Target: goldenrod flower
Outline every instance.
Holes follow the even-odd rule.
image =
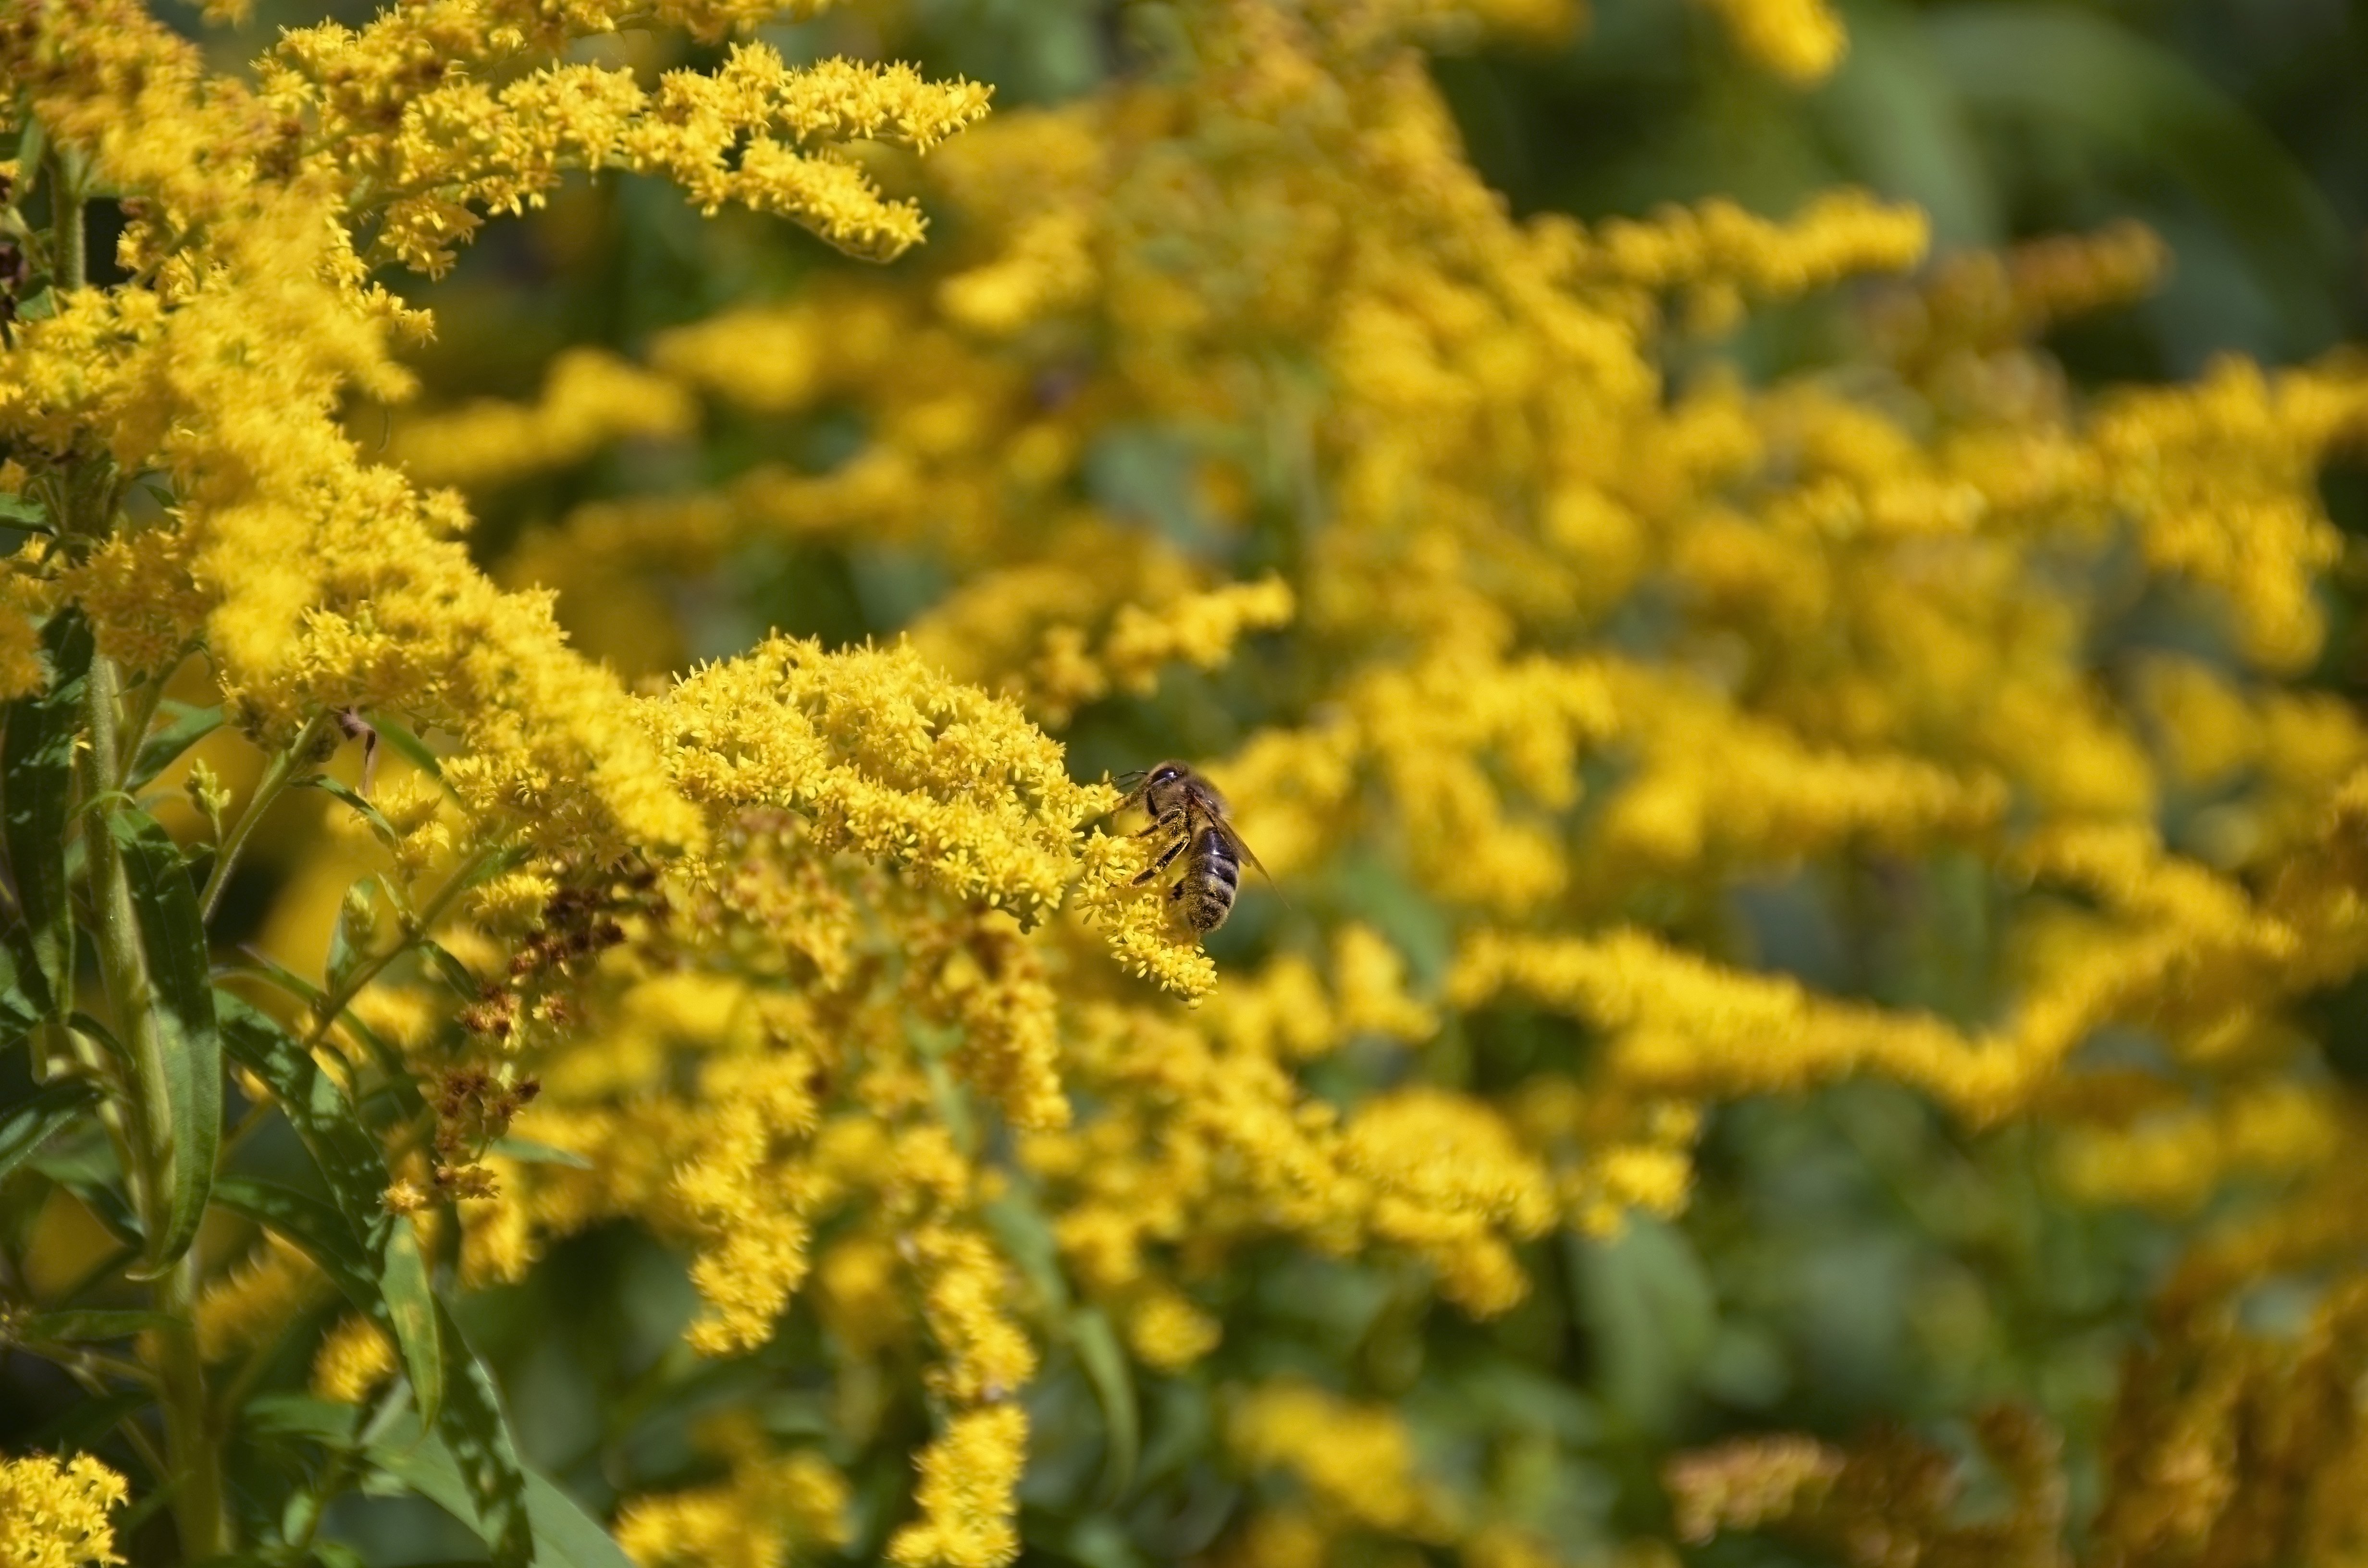
[[[87,1564],[120,1564],[108,1513],[125,1500],[129,1489],[123,1478],[87,1454],[63,1460],[40,1455],[0,1460],[0,1562],[10,1568],[84,1568]]]

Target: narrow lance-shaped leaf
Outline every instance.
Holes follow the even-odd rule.
[[[137,916],[154,993],[153,1033],[138,1030],[135,1037],[154,1041],[154,1051],[135,1047],[134,1064],[149,1110],[150,1136],[162,1140],[166,1192],[159,1234],[153,1236],[143,1270],[153,1275],[178,1258],[193,1240],[205,1210],[220,1143],[222,1088],[221,1053],[202,916],[180,852],[162,825],[132,806],[118,805],[108,813],[107,826],[120,858]]]
[[[50,1013],[50,988],[34,950],[28,930],[13,921],[0,928],[0,1051],[10,1048],[39,1026]]]
[[[127,1338],[148,1330],[176,1328],[178,1321],[160,1312],[134,1310],[71,1310],[35,1314],[24,1321],[16,1336],[27,1344],[99,1343]]]
[[[69,1079],[44,1087],[0,1116],[0,1182],[4,1180],[55,1132],[97,1103],[101,1096],[96,1086],[86,1081]]]
[[[458,1326],[438,1302],[439,1327],[446,1355],[447,1395],[435,1428],[458,1465],[495,1568],[525,1568],[535,1560],[535,1534],[529,1510],[526,1480],[493,1376],[466,1343]]]
[[[67,865],[67,826],[72,807],[76,741],[82,731],[85,683],[94,649],[90,630],[79,613],[69,609],[52,617],[42,630],[42,648],[52,678],[46,691],[9,704],[5,739],[0,741],[0,779],[5,779],[5,811],[0,811],[0,837],[4,835],[35,971],[42,994],[38,999],[46,1017],[63,1017],[72,1002],[74,937]]]
[[[371,1467],[483,1534],[480,1513],[451,1449],[438,1432],[424,1432],[407,1413],[386,1422],[381,1434],[360,1449]],[[533,1568],[632,1568],[632,1562],[606,1529],[564,1491],[533,1468],[522,1467],[524,1506],[533,1532]],[[247,1407],[247,1432],[268,1437],[303,1437],[333,1449],[350,1450],[354,1446],[355,1411],[306,1396],[275,1394],[259,1397]]]
[[[320,1171],[344,1225],[359,1248],[375,1290],[358,1304],[393,1334],[418,1407],[432,1421],[442,1399],[443,1364],[429,1274],[410,1220],[389,1213],[381,1200],[391,1179],[381,1151],[340,1088],[301,1045],[273,1020],[236,996],[222,992],[217,1001],[225,1045],[233,1057],[268,1085]]]
[[[199,707],[167,700],[162,706],[165,722],[142,740],[125,787],[134,792],[145,787],[193,744],[222,725],[224,714],[221,706]]]
[[[266,1226],[300,1248],[355,1306],[368,1312],[375,1305],[378,1293],[366,1250],[334,1208],[309,1195],[279,1184],[242,1176],[229,1176],[217,1182],[213,1197],[220,1205]]]
[[[302,781],[302,787],[314,789],[330,795],[359,813],[382,845],[392,849],[401,843],[401,835],[376,805],[351,787],[329,776],[318,776]]]

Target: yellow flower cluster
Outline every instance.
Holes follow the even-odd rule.
[[[720,1484],[641,1497],[627,1505],[617,1524],[618,1543],[644,1568],[684,1562],[729,1568],[781,1568],[800,1553],[843,1546],[848,1539],[846,1480],[822,1456],[808,1449],[773,1456],[761,1433],[749,1427],[711,1434],[733,1461],[730,1478]]]
[[[360,1404],[397,1370],[396,1347],[385,1331],[366,1317],[349,1313],[340,1319],[323,1339],[312,1369],[312,1387],[317,1396],[341,1403]]]
[[[1998,1405],[1983,1412],[1973,1425],[1983,1456],[2006,1495],[1981,1518],[1968,1521],[1962,1499],[1965,1479],[1952,1457],[1903,1432],[1888,1433],[1840,1452],[1797,1437],[1748,1438],[1673,1459],[1664,1474],[1682,1538],[1698,1545],[1725,1530],[1776,1530],[1814,1550],[1858,1562],[1975,1561],[2034,1568],[2066,1562],[2063,1536],[2067,1501],[2058,1474],[2061,1443],[2056,1432],[2028,1410]]]
[[[1815,85],[1829,74],[1846,52],[1849,41],[1841,21],[1826,0],[1705,0],[1729,32],[1737,49],[1754,62],[1800,86]]]
[[[63,1460],[40,1455],[0,1460],[0,1562],[10,1568],[84,1568],[87,1565],[121,1563],[108,1513],[128,1497],[125,1479],[85,1453]]]
[[[682,435],[692,427],[696,408],[672,381],[645,372],[610,354],[596,349],[575,349],[554,358],[538,403],[529,407],[487,399],[438,416],[407,423],[393,446],[393,455],[416,480],[427,484],[486,485],[581,460],[612,440],[634,437],[660,438]]]
[[[438,0],[438,4],[390,10],[359,30],[334,24],[290,31],[263,64],[260,98],[286,124],[307,129],[324,151],[314,158],[352,213],[376,219],[370,256],[440,275],[490,212],[513,213],[541,204],[569,169],[619,169],[668,177],[708,213],[729,202],[792,219],[848,252],[887,260],[919,240],[925,223],[915,204],[887,199],[845,148],[851,140],[884,141],[925,151],[985,114],[988,90],[972,83],[931,84],[910,68],[834,60],[795,70],[768,44],[735,44],[714,72],[672,71],[649,93],[627,71],[578,62],[525,68],[524,61],[570,36],[611,30],[632,13],[612,5],[583,5],[556,26],[545,15],[514,18],[478,0]],[[774,12],[773,6],[683,6],[697,30],[719,32]],[[484,74],[452,67],[482,58]]]
[[[992,1405],[956,1415],[946,1434],[926,1449],[920,1457],[922,1520],[903,1528],[889,1543],[888,1558],[905,1568],[999,1568],[1018,1555],[1019,1540],[1013,1519],[1015,1494],[1025,1456],[1026,1415],[1016,1404]]]
[[[641,708],[641,722],[664,756],[669,784],[685,798],[727,816],[756,810],[793,811],[814,825],[819,848],[847,848],[901,868],[926,885],[1033,920],[1058,904],[1077,870],[1076,839],[1084,822],[1117,804],[1114,792],[1070,780],[1058,745],[1030,725],[1016,707],[937,676],[909,646],[825,654],[814,643],[775,638],[738,659],[699,669]]]
[[[211,1280],[197,1304],[195,1328],[201,1357],[211,1363],[258,1346],[279,1334],[297,1313],[330,1292],[328,1283],[302,1250],[272,1232],[247,1258]]]
[[[1280,1382],[1258,1387],[1234,1410],[1228,1439],[1246,1463],[1258,1468],[1287,1469],[1297,1477],[1316,1506],[1351,1523],[1392,1534],[1435,1540],[1446,1532],[1443,1501],[1430,1494],[1418,1473],[1410,1436],[1401,1418],[1386,1406],[1357,1406],[1304,1383]]]

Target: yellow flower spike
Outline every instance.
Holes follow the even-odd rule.
[[[912,955],[916,971],[927,977],[919,997],[926,1013],[960,1025],[963,1037],[952,1064],[966,1081],[996,1102],[1014,1129],[1030,1130],[1064,1126],[1071,1115],[1059,1076],[1058,998],[1048,976],[1040,947],[1027,938],[1008,914],[990,909],[964,929],[948,930],[945,942],[924,941]]]
[[[691,1327],[691,1344],[707,1355],[743,1352],[768,1339],[774,1321],[804,1279],[810,1266],[811,1210],[819,1190],[805,1170],[803,1144],[817,1129],[819,1117],[814,1096],[814,1062],[799,1051],[747,1057],[729,1056],[712,1060],[701,1078],[715,1108],[701,1119],[692,1157],[677,1168],[672,1195],[696,1221],[702,1238],[691,1276],[711,1313]],[[789,1144],[790,1153],[776,1154],[777,1142]]]
[[[1754,62],[1799,87],[1814,86],[1830,74],[1847,51],[1848,39],[1842,24],[1826,0],[1705,0],[1717,14],[1740,51]]]
[[[1078,864],[1074,836],[1084,821],[1115,802],[1111,790],[1071,783],[1063,768],[1060,748],[1030,725],[1016,707],[937,676],[909,646],[823,653],[816,644],[775,638],[738,659],[705,667],[640,707],[643,723],[669,756],[670,782],[686,796],[720,813],[761,807],[794,810],[810,821],[823,846],[847,846],[957,897],[1004,908],[1030,922],[1059,903]]]
[[[924,1320],[944,1359],[925,1374],[935,1392],[962,1404],[1011,1398],[1033,1377],[1037,1363],[1035,1350],[1010,1314],[1011,1270],[982,1233],[956,1223],[929,1222],[908,1233],[901,1244],[920,1281]]]
[[[1223,1336],[1223,1325],[1171,1288],[1156,1287],[1137,1299],[1126,1315],[1127,1344],[1144,1363],[1161,1372],[1176,1374],[1204,1358],[1218,1346]]]
[[[661,438],[686,436],[694,426],[696,408],[676,381],[640,369],[598,348],[576,348],[554,358],[539,400],[529,406],[485,399],[435,417],[406,422],[393,443],[392,456],[423,483],[484,487],[501,483],[536,471],[575,463],[610,441],[633,437]]]
[[[1497,1233],[1529,1240],[1543,1233],[1554,1218],[1552,1187],[1545,1173],[1519,1144],[1509,1125],[1480,1101],[1434,1089],[1405,1089],[1366,1101],[1349,1120],[1342,1149],[1344,1165],[1372,1184],[1371,1225],[1376,1238],[1406,1246],[1440,1270],[1441,1293],[1478,1316],[1494,1315],[1516,1305],[1529,1286]]]
[[[1101,650],[1100,659],[1117,686],[1143,696],[1154,688],[1161,666],[1178,659],[1209,670],[1230,659],[1236,641],[1247,631],[1271,629],[1289,623],[1295,608],[1291,589],[1278,578],[1269,577],[1257,583],[1231,585],[1209,593],[1190,595],[1155,611],[1121,605]]]
[[[1025,1415],[1017,1404],[1002,1403],[955,1414],[943,1432],[919,1457],[921,1520],[903,1527],[888,1542],[887,1557],[902,1568],[1002,1568],[1019,1555],[1016,1491],[1025,1456],[1028,1426]]]
[[[42,541],[33,539],[0,564],[0,700],[10,700],[43,690],[51,678],[40,656],[40,639],[36,619],[49,610],[50,587],[36,572],[43,552]]]
[[[735,1456],[730,1477],[721,1484],[630,1499],[620,1512],[616,1529],[618,1543],[643,1568],[691,1563],[700,1568],[784,1568],[797,1554],[843,1545],[848,1539],[848,1486],[844,1476],[821,1455],[804,1450],[770,1458],[758,1447]]]
[[[395,1346],[387,1334],[366,1317],[349,1313],[340,1319],[324,1338],[313,1361],[311,1387],[317,1397],[346,1404],[361,1404],[375,1389],[393,1375],[398,1365]]]
[[[1351,1403],[1301,1381],[1278,1381],[1255,1389],[1235,1406],[1228,1428],[1230,1445],[1253,1467],[1289,1469],[1305,1484],[1314,1502],[1347,1523],[1417,1540],[1440,1540],[1448,1534],[1445,1503],[1418,1473],[1412,1437],[1398,1412],[1386,1405]]]
[[[1151,841],[1131,835],[1112,837],[1097,828],[1084,846],[1081,870],[1070,905],[1097,932],[1117,962],[1132,973],[1153,982],[1188,1003],[1195,1003],[1216,986],[1216,968],[1189,927],[1172,911],[1165,890],[1156,883],[1135,886],[1134,879],[1150,867],[1159,850]]]
[[[2142,1117],[2127,1127],[2066,1128],[2055,1162],[2060,1178],[2079,1199],[2095,1204],[2133,1204],[2171,1215],[2188,1213],[2232,1181],[2248,1176],[2293,1177],[2320,1169],[2341,1150],[2349,1124],[2322,1097],[2299,1083],[2274,1082],[2230,1085],[2212,1102]]]
[[[1417,1001],[1406,989],[1404,960],[1383,937],[1365,925],[1344,925],[1335,938],[1334,967],[1343,1028],[1351,1030],[1369,1030],[1416,1044],[1429,1038],[1440,1028],[1437,1012]]]
[[[263,1244],[234,1267],[209,1282],[199,1298],[194,1317],[199,1351],[207,1362],[220,1361],[259,1344],[284,1326],[294,1315],[328,1292],[328,1283],[303,1252],[274,1233],[267,1233]]]

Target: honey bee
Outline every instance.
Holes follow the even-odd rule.
[[[1181,856],[1184,870],[1168,893],[1188,925],[1200,934],[1215,930],[1225,922],[1235,901],[1242,860],[1266,871],[1231,824],[1224,800],[1213,785],[1180,760],[1165,760],[1142,774],[1122,776],[1124,779],[1138,779],[1125,803],[1141,805],[1153,821],[1137,837],[1173,833],[1176,838],[1153,865],[1133,880],[1136,886],[1150,882]]]

